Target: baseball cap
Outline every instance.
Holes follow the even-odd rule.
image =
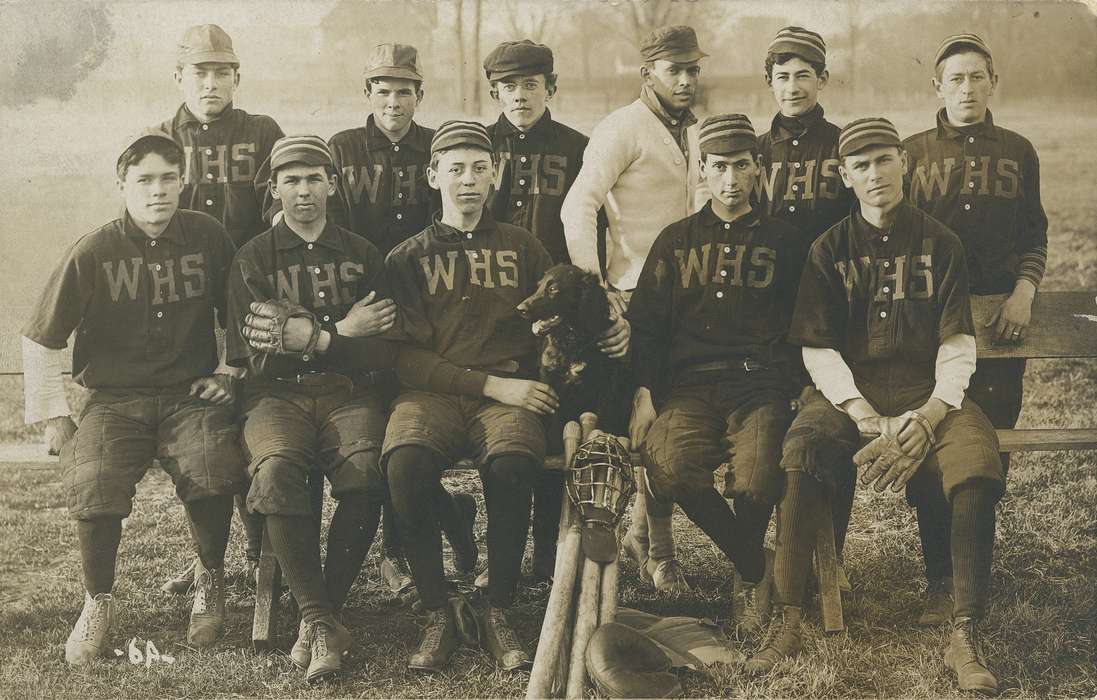
[[[935,66],[950,56],[964,50],[974,50],[991,59],[991,52],[988,46],[978,35],[971,33],[962,33],[946,37],[938,47],[934,61]]]
[[[702,122],[699,132],[699,147],[702,154],[724,155],[755,149],[757,142],[756,135],[749,118],[742,114],[719,114],[707,118]]]
[[[902,147],[902,142],[896,129],[890,121],[882,117],[870,117],[855,120],[846,125],[840,132],[838,145],[839,157],[843,158],[856,153],[871,146],[897,146]]]
[[[115,164],[116,170],[121,168],[122,161],[128,151],[142,141],[148,139],[160,140],[165,142],[171,146],[178,154],[181,161],[184,155],[182,147],[166,132],[157,127],[149,127],[130,134],[124,139],[118,152],[119,154]]]
[[[482,124],[476,122],[460,120],[449,120],[439,126],[434,135],[431,144],[431,155],[461,145],[480,148],[492,153],[493,149],[490,138],[486,129]]]
[[[807,61],[815,63],[825,63],[826,55],[826,43],[818,33],[796,26],[789,26],[779,30],[771,42],[767,50],[768,53],[787,53],[795,55]]]
[[[640,48],[642,57],[645,62],[651,62],[657,60],[666,60],[674,62],[683,63],[695,61],[709,55],[700,50],[694,28],[683,25],[673,25],[655,29],[642,42]]]
[[[239,67],[240,63],[238,58],[234,52],[231,38],[222,28],[214,24],[205,24],[190,27],[185,32],[177,47],[177,63],[181,65],[208,63],[225,63]]]
[[[424,80],[418,58],[417,49],[409,45],[393,43],[376,45],[367,58],[364,73],[364,80],[382,77],[405,79],[421,82]]]
[[[500,43],[485,59],[483,65],[487,79],[492,82],[516,75],[548,74],[553,72],[553,54],[550,47],[527,40]]]
[[[302,163],[306,165],[321,165],[333,167],[333,159],[329,148],[326,142],[318,136],[310,135],[296,135],[282,137],[275,142],[270,155],[270,168],[272,172],[278,168],[291,163]]]

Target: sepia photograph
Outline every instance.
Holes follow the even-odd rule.
[[[0,236],[0,466],[0,698],[828,698],[1097,697],[1097,35],[1095,0],[0,0],[1,191],[7,195]]]

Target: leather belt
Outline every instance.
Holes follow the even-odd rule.
[[[747,372],[753,372],[768,369],[767,365],[752,358],[748,357],[731,360],[720,360],[690,366],[683,368],[683,372],[730,370],[741,370]]]
[[[378,383],[386,372],[382,371],[365,371],[354,373],[353,375],[326,371],[308,371],[281,377],[273,377],[276,381],[313,387],[332,386],[350,386],[359,388],[372,386]]]

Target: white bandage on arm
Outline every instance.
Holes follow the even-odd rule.
[[[840,408],[843,403],[852,399],[863,398],[855,383],[851,370],[840,353],[836,350],[829,348],[802,347],[802,354],[804,363],[817,389],[834,405]]]
[[[971,377],[975,370],[976,362],[976,341],[974,336],[965,334],[954,334],[943,340],[938,349],[935,367],[936,386],[931,396],[945,402],[953,411],[960,408]]]
[[[51,418],[70,415],[71,411],[65,395],[62,377],[64,365],[64,355],[62,350],[47,348],[24,336],[22,340],[22,350],[24,381],[25,412],[24,421],[29,425]]]

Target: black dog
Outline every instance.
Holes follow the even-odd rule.
[[[631,376],[627,359],[611,359],[598,348],[597,339],[613,324],[609,300],[596,275],[572,265],[560,264],[549,269],[540,281],[537,290],[516,307],[522,316],[533,321],[533,333],[541,338],[540,379],[554,389],[561,401],[556,417],[559,429],[569,420],[576,420],[583,411],[591,411],[599,416],[599,429],[618,435],[627,435],[632,396]],[[559,438],[559,431],[554,429],[549,433],[553,442]]]

